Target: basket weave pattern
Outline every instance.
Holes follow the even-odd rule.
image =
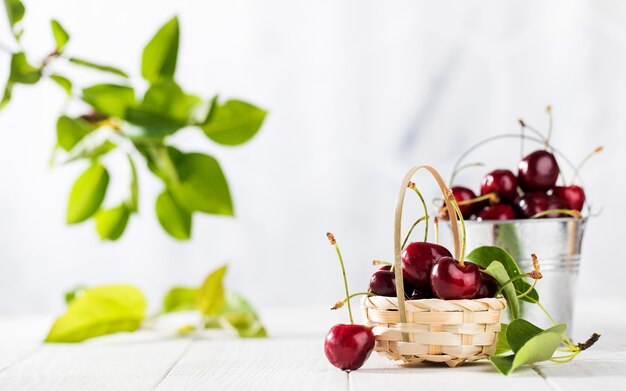
[[[490,298],[471,300],[450,300],[428,299],[405,301],[407,323],[401,323],[396,298],[390,297],[374,296],[364,298],[361,304],[361,308],[365,324],[371,327],[376,337],[375,351],[390,359],[413,363],[425,361],[436,362],[444,362],[450,366],[455,366],[465,361],[475,361],[494,354],[497,340],[497,335],[500,330],[501,314],[506,305],[505,299]],[[408,334],[408,342],[403,341],[402,333]]]
[[[401,256],[401,225],[404,200],[408,185],[413,175],[421,169],[428,171],[439,185],[448,214],[452,233],[455,259],[463,259],[465,243],[465,231],[460,232],[452,194],[439,173],[431,166],[418,166],[410,169],[406,174],[401,184],[395,210],[394,233],[394,268],[397,297],[372,296],[363,299],[361,307],[365,323],[372,328],[376,338],[375,351],[393,360],[401,360],[408,363],[425,361],[444,362],[452,367],[466,361],[474,361],[494,354],[497,341],[502,311],[506,306],[506,300],[491,298],[468,300],[445,300],[435,299],[405,300]]]

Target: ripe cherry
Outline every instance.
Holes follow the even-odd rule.
[[[496,193],[501,200],[506,201],[513,201],[517,196],[517,178],[510,170],[502,169],[498,169],[489,173],[482,178],[480,191],[482,196],[491,193]]]
[[[487,298],[491,298],[495,296],[499,288],[499,285],[496,279],[491,276],[485,273],[481,273],[481,282],[480,287],[478,291],[472,299]]]
[[[516,215],[514,209],[510,205],[506,204],[497,204],[495,205],[487,206],[477,214],[477,221],[490,220],[508,220],[515,219]]]
[[[544,150],[537,150],[524,157],[518,166],[518,183],[523,190],[528,192],[535,191],[547,191],[553,188],[556,182],[560,172],[558,164],[553,154]]]
[[[476,194],[470,189],[465,187],[460,186],[456,186],[451,188],[453,194],[456,201],[460,202],[472,200],[476,198]],[[469,219],[473,214],[483,206],[487,204],[487,202],[477,202],[463,205],[459,205],[462,214],[465,219]]]
[[[556,186],[552,194],[564,202],[568,209],[572,209],[574,210],[581,211],[586,199],[584,191],[582,187],[576,185],[572,185],[568,186]]]
[[[375,344],[375,337],[371,329],[367,326],[354,324],[339,324],[332,327],[325,338],[324,349],[327,358],[331,364],[345,371],[355,370],[361,367],[371,354]]]
[[[402,268],[404,279],[414,288],[425,294],[429,293],[431,289],[430,278],[432,268],[436,261],[443,257],[450,257],[453,255],[444,247],[437,244],[426,242],[413,242],[408,245],[402,253]]]
[[[381,269],[381,270],[376,271],[372,276],[369,283],[369,291],[375,294],[382,296],[392,297],[396,296],[395,273],[389,269],[385,270]]]
[[[548,205],[549,197],[545,193],[539,192],[531,192],[517,198],[514,202],[514,207],[516,212],[520,218],[529,218],[533,216],[538,213],[548,210]]]
[[[467,262],[461,263],[450,257],[443,257],[436,262],[431,271],[431,285],[433,293],[439,298],[444,300],[461,299],[471,299],[477,294],[480,288],[482,279],[479,267],[475,264]]]

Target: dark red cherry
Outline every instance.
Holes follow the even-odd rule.
[[[497,204],[495,205],[487,206],[477,214],[477,221],[490,220],[508,220],[515,219],[516,215],[514,209],[510,205],[506,204]]]
[[[499,288],[499,285],[496,279],[491,276],[485,273],[481,273],[481,282],[480,287],[473,299],[486,298],[494,298]]]
[[[581,211],[586,199],[584,191],[582,187],[575,185],[568,186],[557,186],[554,188],[553,195],[560,199],[564,202],[568,209],[573,209],[579,211]]]
[[[529,218],[533,216],[538,213],[548,210],[548,205],[549,197],[545,193],[539,192],[531,192],[519,197],[515,200],[513,205],[518,217],[523,218]]]
[[[409,298],[411,300],[427,299],[432,298],[434,297],[431,291],[426,292],[422,292],[416,289],[414,289],[411,294]]]
[[[381,270],[391,270],[391,266],[390,264],[386,264],[382,266],[378,269]]]
[[[456,299],[471,299],[476,295],[480,288],[482,279],[479,267],[475,264],[466,262],[462,265],[456,260],[451,257],[443,257],[436,262],[431,271],[431,284],[432,290],[436,297],[447,300]]]
[[[332,365],[345,371],[355,370],[361,367],[370,355],[375,345],[375,337],[371,329],[367,326],[354,324],[339,324],[332,327],[325,338],[324,349],[327,358]]]
[[[537,150],[526,156],[518,165],[518,184],[525,192],[538,191],[547,191],[553,188],[556,182],[560,172],[558,164],[553,154],[544,150]]]
[[[480,191],[482,196],[491,193],[496,193],[501,201],[513,201],[517,196],[517,178],[510,170],[502,169],[498,169],[489,173],[482,178]]]
[[[369,291],[373,293],[381,296],[385,296],[392,297],[396,296],[395,273],[390,270],[382,270],[382,267],[381,270],[376,271],[372,276],[369,283]]]
[[[425,293],[430,291],[430,276],[432,268],[436,261],[443,257],[451,257],[452,255],[445,247],[435,244],[427,242],[412,242],[404,250],[402,254],[402,269],[404,278],[413,288]]]
[[[459,186],[453,186],[451,190],[457,202],[467,201],[476,198],[476,194],[470,189],[465,187]],[[482,206],[488,204],[485,202],[479,202],[463,205],[459,205],[459,208],[464,219],[470,219],[471,216],[479,210]],[[445,204],[442,206],[445,207]]]
[[[567,206],[564,201],[563,201],[559,198],[553,195],[554,196],[549,196],[548,201],[547,210],[562,209],[568,209]],[[568,217],[568,215],[567,214],[559,213],[550,213],[545,216],[541,216],[544,218],[561,217]]]

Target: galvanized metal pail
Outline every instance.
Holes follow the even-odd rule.
[[[532,270],[531,254],[536,254],[540,262],[543,277],[536,286],[542,304],[557,322],[567,323],[571,328],[577,279],[580,263],[581,244],[587,219],[563,218],[513,220],[503,221],[466,221],[467,237],[467,247],[469,251],[482,245],[493,245],[501,247],[508,251],[518,263],[523,272]],[[551,322],[536,304],[523,303],[522,312],[524,318],[540,326],[550,326]]]

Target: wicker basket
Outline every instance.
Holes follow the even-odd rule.
[[[395,211],[394,244],[394,268],[396,276],[397,297],[372,296],[362,299],[361,308],[365,323],[372,328],[376,338],[375,351],[388,358],[409,363],[426,361],[435,362],[443,362],[453,367],[465,361],[474,361],[494,354],[502,313],[506,306],[506,301],[501,298],[490,298],[471,300],[443,300],[437,299],[405,300],[401,261],[401,229],[402,211],[406,189],[413,174],[420,169],[427,169],[438,183],[443,194],[453,233],[455,258],[459,260],[461,239],[455,210],[451,203],[451,192],[437,171],[429,166],[418,166],[408,171],[402,183]]]

